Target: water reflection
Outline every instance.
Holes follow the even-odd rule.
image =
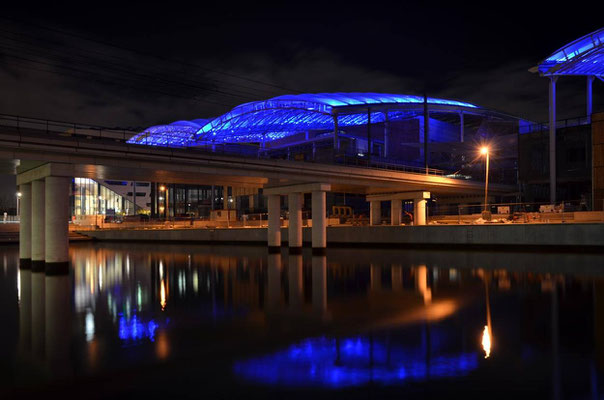
[[[5,340],[2,351],[12,359],[27,360],[53,377],[78,377],[121,368],[153,365],[158,362],[196,359],[196,363],[207,363],[228,356],[230,361],[221,374],[231,376],[235,385],[251,384],[337,388],[375,383],[393,385],[444,379],[473,379],[479,382],[510,378],[511,365],[538,382],[547,382],[550,393],[561,393],[567,384],[595,391],[604,363],[603,271],[592,267],[604,261],[600,255],[558,255],[556,261],[548,255],[468,253],[330,249],[327,256],[279,254],[268,254],[264,248],[84,244],[71,247],[71,274],[60,278],[18,269],[13,248],[2,249],[9,258],[8,272],[0,277],[2,284],[12,288],[13,297],[3,297],[3,308],[18,307],[20,315],[7,325],[4,335],[14,334],[17,352]],[[502,378],[491,376],[490,368],[496,368]]]
[[[478,366],[477,352],[448,354],[440,351],[446,344],[430,342],[430,338],[426,338],[421,345],[414,347],[407,347],[378,338],[362,336],[342,339],[324,337],[305,340],[286,349],[270,355],[235,363],[233,369],[238,375],[257,383],[300,386],[319,386],[336,387],[359,386],[370,382],[384,384],[401,384],[410,380],[424,380],[428,378],[456,377],[465,375]]]

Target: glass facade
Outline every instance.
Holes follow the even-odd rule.
[[[71,211],[71,215],[76,216],[103,215],[110,217],[129,215],[134,215],[137,210],[133,202],[95,181],[88,178],[74,178],[73,185],[73,207]]]

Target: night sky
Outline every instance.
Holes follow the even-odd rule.
[[[470,8],[454,4],[426,7],[410,3],[319,3],[259,4],[254,2],[242,7],[234,3],[206,4],[196,8],[165,2],[159,7],[142,4],[113,8],[104,3],[81,2],[74,6],[51,6],[33,9],[10,6],[4,9],[0,21],[0,113],[13,114],[118,127],[144,128],[153,124],[216,116],[241,103],[288,93],[347,91],[365,91],[427,95],[461,100],[535,121],[547,120],[547,79],[528,73],[528,69],[565,44],[602,26],[601,12],[590,6],[591,12],[581,5],[574,10],[542,8],[532,13],[510,3],[491,4]],[[565,118],[583,115],[585,107],[585,82],[583,78],[568,78],[559,80],[559,117]],[[594,87],[594,110],[604,110],[604,83],[596,80]]]

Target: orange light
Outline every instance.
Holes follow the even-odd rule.
[[[165,191],[166,187],[165,189],[165,185],[164,187],[163,185],[159,187],[160,191]]]
[[[166,290],[164,280],[162,280],[160,284],[160,303],[162,311],[164,311],[165,308],[167,303],[166,296]]]
[[[482,148],[481,146],[480,153],[483,155],[485,155],[489,153],[489,148],[487,146],[483,146]]]
[[[485,352],[485,359],[489,357],[490,356],[491,348],[491,337],[489,328],[485,325],[482,337],[482,345]]]

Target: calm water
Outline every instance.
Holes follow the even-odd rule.
[[[368,249],[330,249],[325,257],[302,255],[268,255],[265,248],[83,243],[70,247],[72,270],[68,277],[47,277],[18,269],[18,247],[0,247],[0,398],[41,396],[48,389],[64,397],[149,397],[242,398],[259,397],[294,398],[400,398],[453,396],[503,398],[526,394],[538,398],[600,398],[604,390],[604,255],[415,251]]]

